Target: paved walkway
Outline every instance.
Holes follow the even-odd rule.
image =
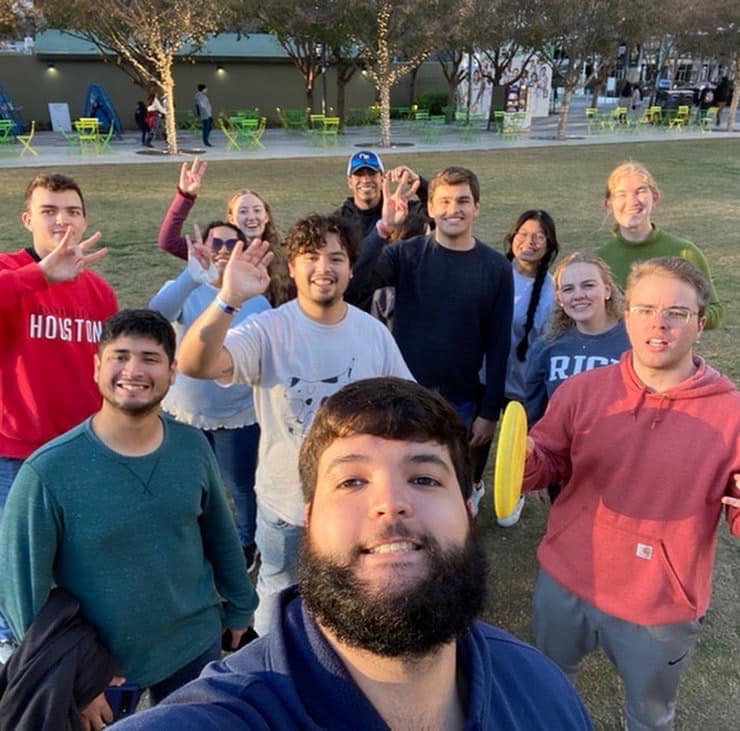
[[[77,165],[139,163],[148,164],[186,160],[199,153],[209,160],[256,160],[293,157],[316,157],[347,156],[361,147],[378,148],[378,127],[350,128],[333,145],[314,144],[305,133],[290,133],[280,129],[267,129],[263,137],[264,149],[250,150],[226,150],[226,140],[222,133],[214,130],[211,136],[212,148],[202,148],[199,133],[180,131],[178,139],[182,152],[176,156],[167,155],[160,141],[158,149],[148,150],[140,145],[140,133],[126,132],[122,140],[113,140],[108,150],[99,156],[90,151],[81,154],[78,147],[71,147],[60,133],[38,132],[31,143],[39,156],[34,156],[27,152],[21,157],[22,145],[3,146],[0,150],[0,168],[29,167],[55,168]],[[715,139],[740,138],[740,127],[734,132],[721,131],[715,128],[705,133],[693,128],[681,131],[673,131],[661,128],[630,128],[624,132],[588,133],[582,110],[577,108],[571,111],[572,120],[568,127],[568,139],[560,141],[555,140],[556,116],[534,120],[531,129],[517,137],[508,138],[482,129],[475,139],[463,141],[458,128],[452,125],[441,128],[438,138],[432,142],[416,133],[410,123],[394,122],[392,128],[393,150],[383,150],[383,156],[397,153],[465,150],[463,151],[554,146],[696,139]]]

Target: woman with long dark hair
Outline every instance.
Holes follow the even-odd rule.
[[[506,400],[524,402],[526,381],[527,354],[530,346],[543,330],[550,316],[554,302],[554,283],[547,270],[559,251],[555,222],[545,210],[531,209],[520,214],[505,237],[507,258],[512,264],[514,287],[514,305],[511,334],[511,343],[505,387]],[[474,449],[475,475],[474,502],[479,501],[484,490],[482,474],[487,462],[490,447],[490,442]],[[518,521],[524,501],[523,495],[510,516],[498,516],[497,523],[504,527],[512,526]]]
[[[548,270],[559,252],[555,223],[550,215],[544,210],[534,209],[523,212],[517,219],[505,237],[507,245],[506,256],[512,264],[514,283],[514,305],[511,346],[505,389],[507,399],[523,402],[525,395],[527,354],[530,346],[543,331],[553,309],[555,298],[555,289],[553,279]]]

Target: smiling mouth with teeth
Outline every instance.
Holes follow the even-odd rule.
[[[122,388],[128,390],[143,390],[149,387],[147,384],[137,383],[130,383],[118,382],[116,387]]]
[[[417,551],[421,550],[421,546],[411,542],[403,541],[386,543],[375,546],[364,551],[365,553],[372,554],[405,553]]]

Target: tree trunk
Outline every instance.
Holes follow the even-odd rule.
[[[343,130],[345,123],[346,86],[348,82],[348,79],[344,79],[340,73],[337,73],[336,82],[336,96],[337,105],[336,114],[340,119],[340,125]]]
[[[564,94],[560,109],[556,134],[556,139],[561,140],[565,139],[567,135],[566,134],[569,110],[569,106],[572,98],[575,85],[570,82],[565,88]]]
[[[313,102],[314,104],[314,90],[312,82],[311,84],[306,86],[306,106],[309,114],[314,112]]]
[[[408,105],[411,106],[415,103],[415,89],[416,79],[420,66],[415,66],[410,72],[409,94],[408,101]]]
[[[346,92],[346,87],[357,69],[354,66],[336,65],[336,86],[337,108],[336,112],[340,119],[341,128],[344,128],[345,122]]]
[[[390,108],[390,86],[387,80],[380,84],[379,92],[381,105],[381,134],[380,147],[391,147],[391,131]]]
[[[731,66],[731,73],[727,75],[735,80],[733,94],[731,103],[729,106],[728,110],[727,131],[733,131],[734,129],[735,119],[738,106],[738,100],[740,96],[740,88],[738,88],[738,73],[740,54],[736,52],[733,56]]]
[[[168,150],[170,154],[175,155],[179,152],[177,136],[177,127],[175,114],[174,93],[175,84],[172,72],[172,58],[170,57],[161,60],[159,64],[159,68],[162,90],[165,96],[167,113],[165,123]]]
[[[448,111],[446,117],[446,122],[449,123],[453,120],[457,110],[456,97],[456,93],[459,81],[458,80],[458,69],[456,66],[454,73],[447,79],[448,93],[447,101]]]

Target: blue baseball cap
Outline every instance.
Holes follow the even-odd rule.
[[[371,151],[364,150],[356,153],[350,157],[347,168],[347,176],[351,175],[361,169],[366,168],[382,174],[384,169],[381,159],[377,154]]]

